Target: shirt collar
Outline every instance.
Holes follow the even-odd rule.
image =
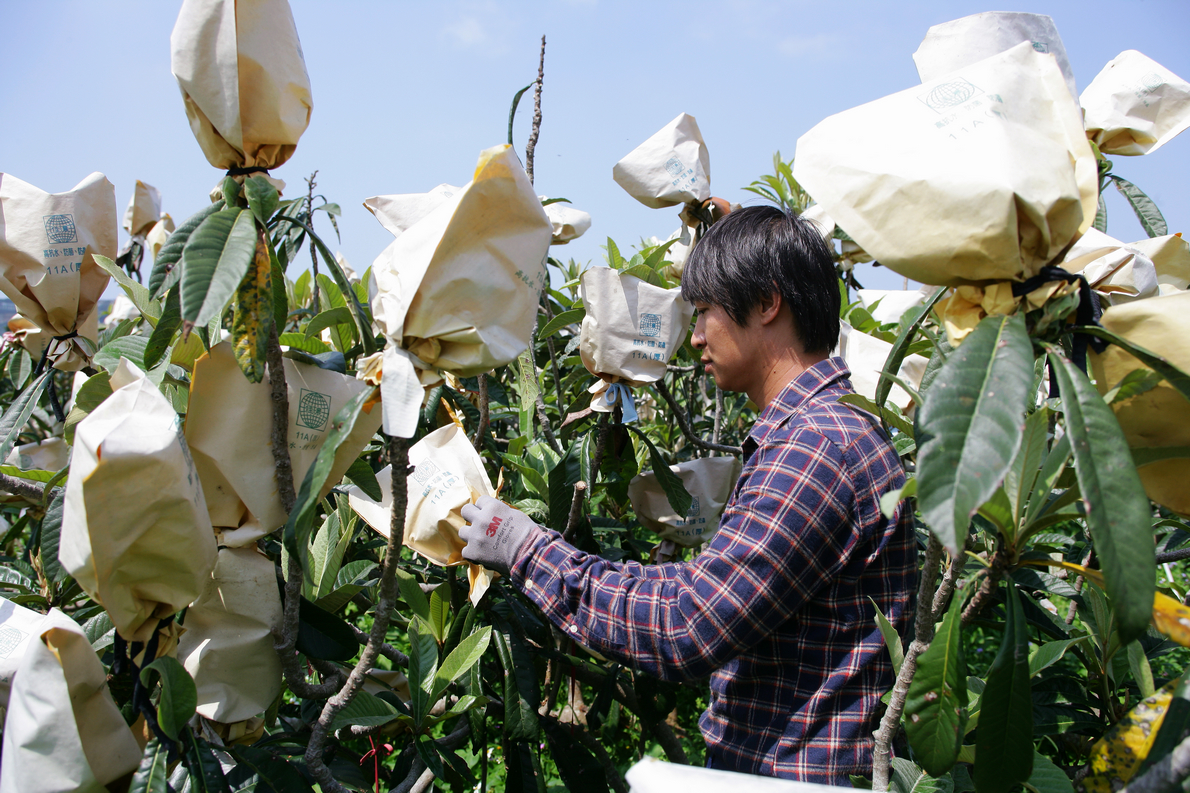
[[[756,421],[745,442],[745,449],[749,451],[765,441],[768,435],[799,410],[805,402],[837,381],[849,377],[850,372],[843,358],[836,356],[819,362],[806,369],[797,377],[788,383],[777,396],[765,409]]]

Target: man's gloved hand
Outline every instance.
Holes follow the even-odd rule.
[[[461,554],[466,559],[507,576],[523,545],[542,530],[527,515],[503,502],[489,496],[481,496],[475,504],[464,505],[461,510],[462,517],[471,524],[460,530],[459,536],[467,543]]]

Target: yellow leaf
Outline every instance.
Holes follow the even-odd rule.
[[[263,231],[258,228],[256,247],[253,262],[237,291],[235,316],[232,331],[232,339],[236,360],[246,377],[252,382],[257,383],[263,381],[268,339],[272,325],[273,309],[271,282],[272,265]]]
[[[1155,597],[1152,622],[1155,628],[1182,646],[1190,647],[1190,607],[1185,606],[1174,599],[1157,591]]]
[[[1147,756],[1157,735],[1179,681],[1175,679],[1148,698],[1139,703],[1109,731],[1092,746],[1090,757],[1091,773],[1085,778],[1083,783],[1086,793],[1112,793],[1128,783]]]

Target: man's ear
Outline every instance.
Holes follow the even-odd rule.
[[[783,305],[783,300],[781,294],[778,290],[774,289],[760,299],[757,309],[758,317],[761,325],[767,325],[774,321],[778,316]]]

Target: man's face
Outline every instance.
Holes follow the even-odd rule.
[[[739,326],[728,315],[722,306],[695,301],[694,305],[697,312],[697,318],[691,341],[692,346],[702,352],[701,359],[707,373],[713,376],[718,386],[723,390],[737,392],[746,392],[758,376],[763,376],[763,372],[757,372],[752,340],[754,333],[750,332],[753,318],[749,317],[749,325]]]

